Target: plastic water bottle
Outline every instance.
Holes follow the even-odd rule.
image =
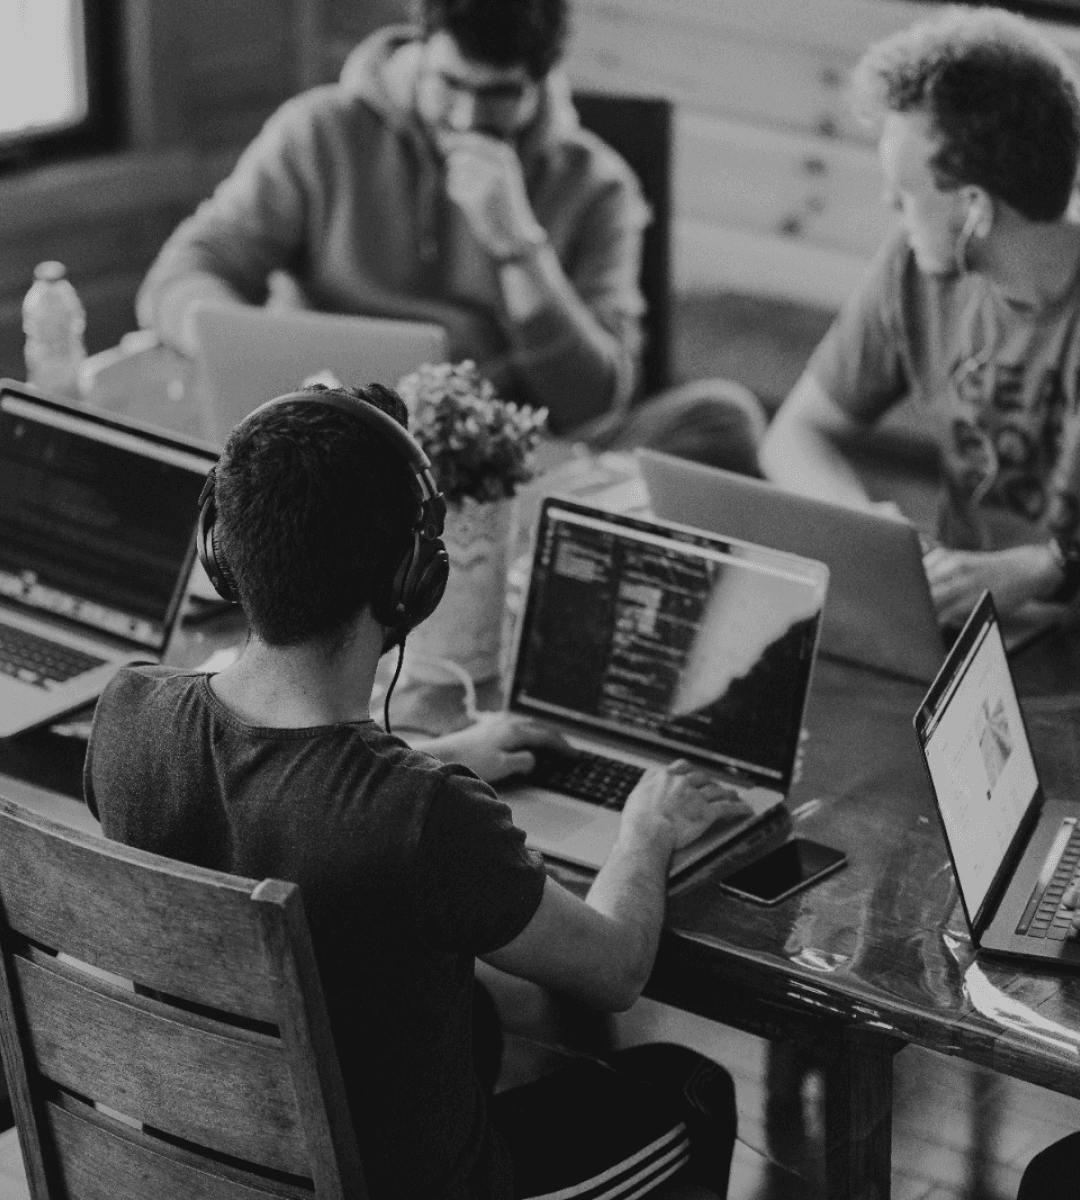
[[[87,356],[83,338],[86,321],[85,309],[60,262],[48,261],[36,265],[34,282],[25,296],[22,309],[25,338],[25,358],[28,382],[49,393],[78,398],[79,369]]]

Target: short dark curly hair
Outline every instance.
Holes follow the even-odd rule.
[[[282,646],[317,641],[336,649],[348,624],[370,603],[375,590],[395,569],[408,546],[417,503],[402,456],[388,453],[385,441],[348,413],[300,398],[269,407],[238,425],[227,441],[216,471],[217,543],[237,584],[241,606],[255,635],[268,644]],[[305,388],[311,395],[326,394],[374,405],[406,427],[407,411],[397,392],[373,384],[366,388]]]
[[[568,0],[420,0],[420,18],[426,36],[441,30],[451,35],[464,55],[479,62],[501,67],[523,65],[534,80],[542,79],[563,55],[569,28]]]
[[[872,45],[856,67],[851,81],[855,109],[874,122],[888,112],[925,112],[940,143],[930,163],[938,186],[944,190],[977,184],[1032,221],[1054,221],[1064,214],[1074,187],[1080,151],[1080,88],[1071,60],[1027,19],[994,9],[951,8]]]

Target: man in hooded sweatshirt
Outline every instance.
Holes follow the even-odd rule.
[[[568,29],[568,0],[421,0],[421,25],[380,29],[352,52],[337,84],[317,87],[288,101],[272,116],[223,184],[170,236],[144,282],[137,302],[139,321],[185,354],[195,352],[188,318],[199,300],[264,303],[273,272],[286,271],[313,309],[437,322],[447,330],[453,359],[472,358],[506,398],[547,406],[553,432],[583,436],[600,431],[626,445],[646,443],[753,473],[764,422],[754,397],[738,385],[712,381],[638,407],[628,423],[624,413],[635,391],[642,341],[643,298],[638,287],[643,232],[650,215],[632,170],[611,148],[579,125],[566,77],[558,68]]]

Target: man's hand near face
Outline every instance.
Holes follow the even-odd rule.
[[[445,156],[447,194],[464,214],[475,237],[495,260],[504,260],[545,243],[546,234],[536,219],[527,195],[521,163],[512,145],[489,135],[476,132],[449,132],[440,134],[439,142]]]

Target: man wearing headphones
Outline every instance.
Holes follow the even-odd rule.
[[[881,249],[861,287],[846,304],[771,426],[760,457],[767,476],[786,487],[834,502],[866,507],[872,503],[845,453],[845,444],[910,394],[940,443],[945,484],[936,545],[926,554],[925,567],[939,617],[946,626],[962,623],[985,588],[990,588],[1000,611],[1010,612],[1032,598],[1070,600],[1080,588],[1080,423],[1080,229],[1070,210],[1080,148],[1080,108],[1075,70],[1066,55],[1023,19],[993,9],[950,9],[872,46],[854,71],[856,106],[880,128],[879,152],[887,200],[899,215],[899,228]]]
[[[724,794],[682,762],[648,774],[626,803],[620,841],[583,902],[550,879],[490,787],[450,758],[471,755],[492,777],[529,769],[529,747],[557,741],[533,722],[493,722],[419,753],[374,723],[368,708],[378,660],[438,605],[448,572],[441,535],[444,505],[421,449],[404,429],[406,409],[394,392],[374,386],[363,391],[314,389],[271,400],[233,430],[202,500],[199,553],[219,591],[238,600],[249,622],[250,638],[237,663],[214,676],[157,666],[121,671],[99,701],[85,768],[85,796],[111,838],[189,862],[256,878],[279,877],[300,884],[370,1194],[392,1198],[532,1195],[576,1186],[656,1143],[611,1196],[626,1196],[679,1166],[703,1119],[704,1168],[723,1192],[734,1138],[734,1093],[727,1073],[702,1061],[639,1055],[616,1076],[594,1064],[579,1068],[567,1086],[545,1082],[490,1098],[494,1078],[480,1082],[472,1051],[474,957],[608,1011],[633,1004],[651,969],[661,928],[670,856],[715,818]],[[615,1146],[598,1166],[594,1155],[605,1139],[584,1115],[598,1086],[628,1110],[612,1115],[612,1132],[644,1124],[642,1138]],[[665,1096],[693,1093],[692,1116],[664,1115]],[[550,1176],[576,1142],[595,1158],[570,1161],[567,1175]]]

